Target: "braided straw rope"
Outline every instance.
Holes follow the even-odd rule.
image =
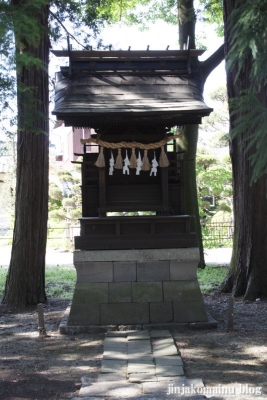
[[[182,133],[178,135],[174,135],[166,136],[165,138],[158,142],[147,144],[145,144],[133,141],[131,142],[125,142],[123,141],[118,143],[114,143],[103,141],[99,139],[90,138],[86,139],[82,139],[79,141],[83,144],[89,143],[93,143],[97,144],[102,147],[114,149],[125,148],[137,148],[145,150],[155,149],[165,145],[168,141],[170,141],[174,139],[180,138],[184,135]]]

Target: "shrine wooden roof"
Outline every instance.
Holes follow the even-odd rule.
[[[212,110],[204,102],[202,93],[203,89],[201,72],[197,66],[197,57],[204,52],[200,50],[181,50],[171,51],[52,51],[57,57],[69,57],[69,66],[61,68],[61,72],[56,73],[55,94],[55,106],[53,113],[59,119],[64,120],[66,125],[95,127],[107,124],[162,124],[167,126],[180,125],[187,123],[200,123],[203,116],[209,115]]]

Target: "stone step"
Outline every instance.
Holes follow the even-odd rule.
[[[107,373],[122,372],[126,373],[127,365],[127,360],[116,360],[104,359],[102,360],[101,373]]]
[[[173,396],[160,394],[156,394],[150,395],[152,394],[148,394],[146,395],[135,396],[134,399],[137,400],[206,400],[206,397],[200,395],[186,396]],[[107,397],[102,397],[96,396],[98,397],[92,396],[88,396],[90,397],[83,397],[83,400],[107,400]],[[236,398],[232,398],[228,400],[256,400],[251,398],[247,399]],[[111,396],[113,397],[108,397],[108,400],[118,400],[118,397],[115,397]],[[218,398],[219,397],[210,399],[211,400],[223,400],[223,398]],[[77,397],[70,399],[73,400],[81,400],[81,397]],[[119,398],[122,399],[124,398]]]
[[[149,331],[136,331],[134,332],[129,332],[127,336],[128,340],[128,341],[135,340],[150,340]]]
[[[125,382],[127,381],[127,377],[126,373],[120,372],[116,372],[112,373],[102,373],[98,375],[98,377],[97,381],[100,382],[118,381]]]
[[[109,398],[109,400],[118,398],[123,399],[132,398],[136,399],[140,398],[149,399],[159,399],[163,398],[174,399],[188,399],[200,400],[204,399],[204,396],[196,394],[190,394],[190,389],[192,393],[194,388],[200,388],[204,387],[203,383],[201,379],[195,379],[177,378],[173,381],[157,382],[150,381],[141,383],[135,383],[123,381],[111,381],[107,382],[101,381],[90,384],[83,384],[80,390],[77,400],[83,398],[83,400],[98,398],[98,400],[102,397],[104,399]],[[184,394],[185,388],[189,388],[188,393]],[[139,379],[137,375],[132,379]],[[154,378],[147,376],[147,380]],[[112,375],[111,373],[106,375]]]
[[[79,398],[89,397],[96,397],[103,396],[104,398],[109,397],[118,397],[122,399],[127,398],[134,398],[143,394],[142,391],[142,385],[120,381],[109,382],[97,382],[90,385],[83,384],[79,392]]]
[[[166,365],[171,366],[183,366],[183,362],[180,356],[176,355],[178,356],[170,356],[154,357],[155,363],[157,365],[162,366]]]
[[[150,338],[172,338],[172,336],[169,330],[152,330],[148,333],[150,334]]]
[[[163,365],[165,366],[160,365],[156,365],[156,375],[161,376],[165,376],[169,377],[174,376],[179,376],[184,375],[184,371],[182,367],[180,366],[169,366]]]

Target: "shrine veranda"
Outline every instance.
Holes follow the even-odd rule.
[[[193,161],[186,159],[176,144],[176,138],[182,135],[182,127],[186,124],[196,124],[213,110],[204,103],[202,94],[203,86],[201,73],[197,67],[197,58],[204,51],[196,50],[154,51],[73,51],[69,47],[68,51],[52,51],[56,56],[69,58],[69,67],[62,67],[56,77],[54,114],[68,126],[94,128],[96,134],[83,140],[82,167],[82,211],[80,236],[75,237],[74,263],[77,273],[77,282],[67,324],[71,326],[135,325],[204,322],[208,321],[196,274],[199,258],[196,235],[191,228],[191,216],[185,214],[185,187],[189,184],[184,173],[184,163]],[[176,137],[170,129],[176,126],[181,127]],[[92,151],[94,146],[98,146],[98,152]]]

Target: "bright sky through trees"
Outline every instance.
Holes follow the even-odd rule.
[[[140,31],[137,26],[129,27],[119,23],[114,26],[105,28],[102,32],[101,35],[104,44],[112,44],[113,48],[127,50],[130,45],[132,50],[146,50],[148,45],[150,46],[150,50],[165,50],[169,44],[169,49],[178,49],[178,27],[173,25],[168,24],[163,21],[158,21],[154,24],[151,24],[148,30]],[[206,38],[200,39],[207,48],[206,51],[200,60],[208,58],[223,42],[223,38],[218,38],[212,26],[198,21],[197,24],[197,33],[199,29],[201,35],[205,34]],[[226,84],[225,67],[224,63],[221,63],[209,76],[205,85],[205,97],[207,101],[207,94],[218,87]]]

